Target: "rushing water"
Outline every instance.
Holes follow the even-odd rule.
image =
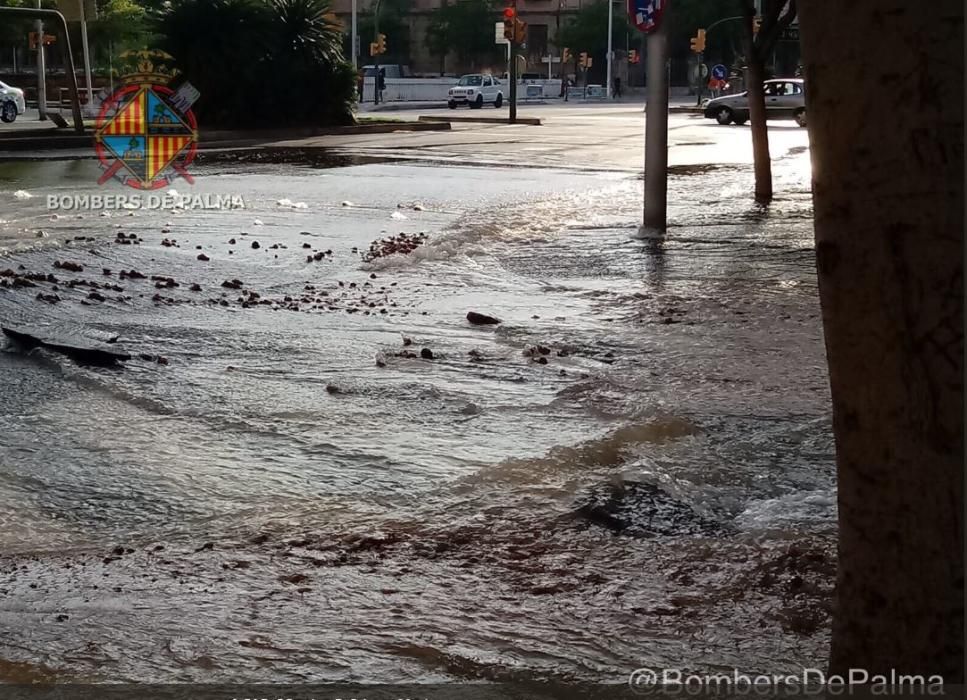
[[[97,168],[88,161],[0,164],[0,268],[57,275],[59,304],[36,300],[53,288],[0,289],[0,322],[93,337],[120,336],[117,346],[136,356],[121,369],[84,366],[46,351],[0,353],[0,630],[0,657],[63,679],[338,681],[571,679],[620,682],[637,666],[787,671],[819,662],[826,651],[834,505],[829,407],[813,263],[807,155],[776,161],[778,200],[768,208],[735,205],[752,189],[748,170],[733,168],[678,173],[670,186],[672,229],[665,241],[633,241],[642,185],[626,174],[377,164],[332,167],[202,165],[194,191],[243,196],[246,210],[211,212],[63,213],[54,219],[45,207],[47,194],[96,193]],[[427,242],[408,255],[362,260],[375,239],[423,232]],[[175,289],[117,276],[130,269],[176,279]],[[93,302],[90,286],[65,286],[69,279],[123,286]],[[470,327],[468,309],[500,316],[498,327]],[[118,231],[144,239],[139,245],[117,245]],[[54,268],[55,260],[79,263],[82,273]],[[221,287],[236,278],[243,290]]]

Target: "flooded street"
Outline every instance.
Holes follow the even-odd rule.
[[[0,323],[116,341],[133,359],[115,368],[85,366],[44,350],[25,351],[8,341],[0,367],[0,679],[174,682],[623,681],[638,666],[785,672],[824,664],[835,549],[835,485],[828,388],[815,276],[808,152],[792,149],[773,163],[778,198],[767,208],[752,204],[750,166],[674,167],[669,187],[670,233],[663,242],[633,239],[641,214],[641,180],[630,172],[331,160],[301,165],[210,159],[195,167],[192,193],[243,197],[246,208],[220,211],[48,212],[46,196],[102,193],[94,160],[0,163],[0,280]],[[371,257],[371,244],[404,234],[413,251]],[[499,326],[470,325],[469,310],[497,316]],[[13,279],[30,272],[57,278],[14,288]]]

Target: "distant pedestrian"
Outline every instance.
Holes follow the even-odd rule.
[[[613,83],[614,83],[613,88],[613,98],[617,99],[621,97],[621,81],[620,77],[615,77]]]

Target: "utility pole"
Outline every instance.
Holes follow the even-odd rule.
[[[92,84],[92,76],[85,9],[86,0],[78,0],[79,5],[81,30],[82,48],[84,62],[87,99],[87,109],[89,114],[94,108],[94,102]]]
[[[613,41],[613,0],[607,0],[608,4],[608,29],[607,46],[606,69],[606,95],[609,100],[612,96],[612,71]]]
[[[668,29],[669,19],[666,12],[665,16],[653,32],[649,33],[647,41],[647,92],[644,185],[644,205],[642,234],[664,234],[667,227],[668,101]]]
[[[35,29],[37,36],[37,65],[38,87],[38,104],[39,120],[44,121],[48,120],[47,113],[46,68],[45,64],[44,33],[44,28],[43,21],[39,19],[36,22]],[[41,0],[36,0],[36,8],[41,9]]]
[[[510,64],[509,79],[510,85],[509,124],[515,124],[517,116],[517,77],[518,73],[517,66],[518,45],[517,40],[517,28],[519,20],[517,11],[518,7],[517,0],[513,0],[512,5],[513,11],[514,29],[512,37],[510,39]]]

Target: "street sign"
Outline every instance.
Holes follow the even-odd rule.
[[[722,64],[716,64],[712,69],[712,75],[714,79],[720,80],[725,79],[728,73],[727,67]]]
[[[658,29],[662,19],[668,0],[627,0],[628,4],[627,8],[630,21],[638,30],[647,33],[651,33]]]
[[[799,29],[798,25],[793,25],[783,29],[778,40],[787,41],[792,41],[799,42]]]
[[[495,44],[509,44],[508,39],[504,35],[504,22],[500,21],[495,23]]]

